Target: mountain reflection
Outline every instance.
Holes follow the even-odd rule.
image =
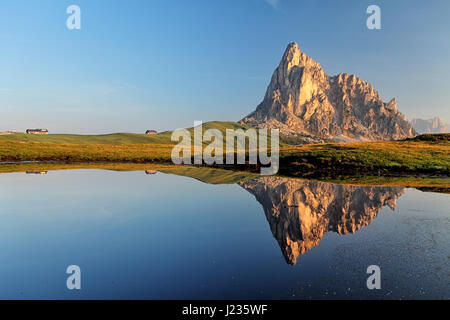
[[[254,195],[257,201],[261,203],[273,234],[280,246],[287,263],[292,265],[296,264],[298,257],[319,244],[325,234],[330,230],[341,234],[353,233],[371,223],[375,219],[382,208],[387,205],[394,211],[397,199],[403,194],[406,188],[402,187],[384,187],[341,185],[319,182],[276,177],[263,177],[239,183],[239,185]]]

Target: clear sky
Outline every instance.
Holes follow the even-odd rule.
[[[23,131],[27,128],[48,128],[51,132],[68,133],[142,132],[147,129],[164,130],[192,126],[194,120],[238,120],[252,111],[262,99],[271,76],[289,42],[296,41],[300,49],[322,64],[327,74],[352,73],[373,84],[386,101],[396,96],[399,110],[410,119],[414,117],[429,118],[437,115],[450,123],[450,0],[421,1],[409,0],[382,1],[348,0],[308,0],[188,0],[171,1],[129,0],[0,0],[0,131],[11,130]],[[371,4],[380,5],[382,15],[382,30],[369,30],[366,26],[366,8]],[[68,30],[66,26],[66,8],[73,3],[81,7],[81,30]]]

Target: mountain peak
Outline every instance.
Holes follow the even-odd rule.
[[[333,77],[326,74],[320,64],[301,51],[296,42],[291,42],[287,47],[280,62],[273,75],[263,100],[256,110],[240,121],[248,125],[259,127],[280,129],[282,135],[294,135],[303,134],[321,139],[325,138],[351,140],[375,140],[398,139],[415,136],[415,132],[411,125],[397,109],[397,101],[384,102],[371,84],[362,80],[354,75],[343,73]]]
[[[311,58],[300,50],[298,44],[295,42],[291,42],[287,46],[279,66],[283,66],[288,70],[295,66],[299,67],[303,67],[309,65],[318,65],[318,63]]]
[[[444,123],[440,118],[436,116],[435,118],[425,120],[423,119],[413,119],[411,122],[414,128],[420,133],[446,133],[450,132],[450,125]]]
[[[293,41],[294,42],[290,42],[287,46],[286,51],[291,50],[298,50],[299,52],[299,48],[297,42]]]
[[[297,43],[296,42],[293,42],[289,43],[285,50],[283,57],[283,60],[287,59],[290,57],[297,55],[299,55],[301,52]]]

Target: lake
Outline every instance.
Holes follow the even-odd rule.
[[[207,183],[185,176],[153,171],[80,170],[16,172],[0,174],[0,252],[3,260],[0,266],[0,299],[368,299],[411,299],[450,299],[450,194],[423,192],[413,188],[343,185],[279,177],[246,177],[234,184]],[[81,268],[81,290],[68,290],[66,268],[75,264]],[[366,282],[369,276],[366,271],[370,265],[379,265],[381,273],[381,289],[368,290]]]

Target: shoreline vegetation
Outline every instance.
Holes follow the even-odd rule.
[[[428,180],[436,178],[445,182],[450,178],[450,134],[426,134],[414,138],[394,141],[307,144],[293,145],[280,138],[280,168],[278,174],[282,176],[337,181],[353,181],[354,177],[361,181],[383,181],[408,180],[411,185],[411,179]],[[170,140],[171,131],[153,135],[122,133],[103,135],[82,135],[52,134],[39,136],[16,133],[0,136],[0,172],[7,172],[15,167],[19,168],[32,167],[44,170],[54,168],[109,168],[140,167],[144,167],[150,164],[167,165],[172,164],[171,153],[176,143]],[[251,175],[256,174],[259,170],[259,165],[219,165],[209,166],[203,165],[202,169],[211,168],[228,169],[232,172],[246,172]],[[223,132],[227,129],[248,129],[248,127],[232,122],[212,122],[204,124],[203,130],[214,128]]]
[[[201,166],[162,164],[128,163],[69,163],[47,162],[42,163],[32,162],[20,163],[6,163],[0,164],[0,174],[7,173],[39,173],[52,171],[71,170],[98,170],[125,171],[160,172],[193,178],[208,184],[232,184],[262,177],[259,173]],[[349,176],[326,176],[311,178],[307,180],[312,180],[337,184],[352,185],[383,186],[400,186],[414,188],[423,191],[445,193],[450,193],[450,177],[442,176],[390,176],[353,175]],[[298,179],[305,179],[300,177],[278,175],[276,176]]]

